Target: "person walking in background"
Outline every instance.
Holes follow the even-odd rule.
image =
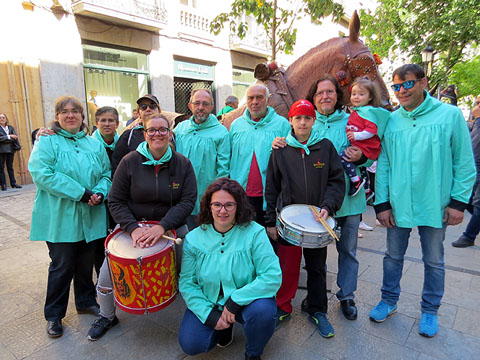
[[[471,143],[467,127],[460,109],[441,102],[429,95],[425,88],[427,82],[424,71],[418,64],[407,64],[393,71],[393,90],[402,107],[391,114],[382,143],[382,151],[377,162],[375,211],[378,219],[383,226],[387,227],[386,250],[383,261],[383,280],[381,300],[370,313],[370,319],[375,322],[382,322],[397,310],[405,254],[412,228],[418,227],[424,266],[424,279],[421,306],[422,313],[419,328],[420,335],[427,337],[436,336],[438,329],[438,320],[437,313],[444,293],[445,279],[444,248],[443,244],[447,225],[460,225],[469,200],[476,175]]]
[[[8,119],[5,113],[0,113],[0,183],[2,192],[7,190],[6,182],[6,178],[4,170],[4,166],[6,165],[7,171],[9,176],[10,184],[11,188],[23,188],[19,185],[16,182],[14,174],[13,163],[14,155],[15,151],[19,150],[20,146],[17,135],[13,127],[8,124]]]
[[[468,210],[473,213],[465,230],[458,240],[452,242],[452,246],[457,247],[468,247],[474,245],[476,237],[480,231],[480,94],[476,100],[476,104],[471,112],[474,119],[471,132],[471,137],[474,156],[477,173],[476,179],[473,191]]]

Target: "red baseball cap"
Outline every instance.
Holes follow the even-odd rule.
[[[302,115],[310,116],[314,118],[316,118],[315,108],[314,107],[308,100],[302,99],[297,101],[291,106],[289,111],[288,116],[291,117]]]

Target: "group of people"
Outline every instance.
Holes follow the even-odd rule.
[[[192,116],[175,127],[162,115],[158,99],[149,93],[137,100],[138,120],[117,139],[118,114],[111,108],[98,108],[96,116],[97,130],[92,137],[86,136],[83,107],[75,97],[60,97],[55,104],[55,118],[50,135],[40,137],[30,159],[29,168],[38,190],[33,212],[31,240],[46,240],[51,259],[45,308],[48,335],[56,337],[63,334],[62,319],[65,315],[70,284],[73,278],[77,312],[99,314],[88,334],[89,340],[97,340],[116,324],[112,282],[107,262],[100,255],[107,228],[117,225],[131,237],[133,246],[146,247],[154,245],[167,231],[176,229],[184,239],[179,289],[187,306],[179,332],[179,343],[187,354],[193,355],[232,343],[234,323],[242,323],[247,340],[245,354],[246,359],[258,359],[276,329],[291,317],[293,299],[297,290],[302,252],[305,258],[307,274],[307,295],[300,306],[324,338],[331,338],[335,332],[327,317],[326,266],[327,247],[308,249],[294,246],[278,235],[276,227],[278,214],[284,207],[294,204],[314,205],[320,209],[315,219],[335,217],[341,236],[335,244],[338,254],[337,295],[343,315],[351,321],[357,318],[355,299],[359,264],[356,255],[360,216],[367,209],[361,168],[370,165],[378,158],[376,181],[376,209],[378,220],[388,229],[381,302],[369,313],[371,321],[382,322],[397,309],[404,256],[412,227],[418,227],[422,246],[425,276],[419,334],[430,337],[438,331],[437,313],[443,293],[444,279],[443,244],[446,226],[460,224],[472,190],[475,172],[469,133],[460,111],[433,98],[425,90],[426,80],[422,67],[408,64],[393,73],[393,89],[402,107],[391,114],[378,108],[378,96],[370,81],[359,78],[351,88],[351,114],[346,113],[341,86],[333,76],[326,74],[314,82],[306,98],[293,103],[286,120],[268,106],[269,89],[262,85],[251,85],[246,92],[247,110],[227,130],[212,113],[214,106],[212,93],[206,89],[193,90],[189,104]],[[99,271],[96,297],[91,275],[96,252]],[[138,224],[143,219],[157,221],[156,225],[146,228]],[[108,226],[108,212],[113,218]]]

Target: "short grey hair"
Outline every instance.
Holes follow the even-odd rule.
[[[261,87],[265,89],[265,91],[266,99],[268,100],[270,96],[270,93],[268,87],[266,85],[259,83],[257,83],[252,85],[247,88],[247,92],[246,92],[247,94],[249,90],[254,87]]]
[[[235,96],[231,95],[227,97],[225,101],[225,105],[229,105],[234,103],[237,102],[238,102],[238,98]]]
[[[212,105],[214,104],[213,94],[211,90],[206,88],[198,88],[200,89],[195,89],[191,91],[191,94],[189,102],[191,103],[193,102],[193,98],[196,93],[201,92],[207,92],[209,95],[211,99]]]

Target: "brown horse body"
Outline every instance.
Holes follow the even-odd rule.
[[[274,107],[278,114],[288,118],[288,111],[293,102],[306,97],[310,88],[323,74],[328,73],[336,77],[341,84],[344,94],[343,104],[350,104],[349,87],[352,81],[358,77],[367,77],[377,84],[381,92],[382,98],[382,106],[391,110],[388,92],[384,82],[379,73],[375,59],[368,48],[359,39],[359,32],[360,24],[358,16],[355,10],[350,23],[350,37],[339,37],[328,40],[311,49],[293,63],[285,70],[281,68],[277,68],[275,64],[258,64],[255,70],[255,76],[259,81],[267,86],[271,94],[268,105]],[[222,122],[229,129],[231,123],[245,112],[245,105],[240,108],[227,114]]]

